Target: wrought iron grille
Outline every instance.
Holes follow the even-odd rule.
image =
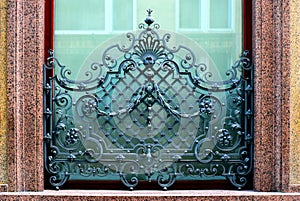
[[[118,177],[128,188],[132,189],[138,185],[139,180],[155,181],[165,190],[178,179],[205,179],[226,178],[239,189],[244,188],[252,172],[253,146],[253,66],[245,51],[235,64],[226,72],[225,79],[213,68],[212,62],[206,59],[204,51],[191,49],[190,44],[176,44],[176,40],[172,40],[173,35],[166,32],[159,32],[159,24],[153,24],[150,9],[144,24],[140,24],[140,31],[126,34],[126,45],[116,43],[106,48],[82,75],[87,79],[78,80],[72,77],[72,70],[61,64],[52,51],[44,66],[44,143],[45,167],[50,176],[48,181],[52,186],[59,188],[72,177],[87,177],[91,179]],[[54,76],[46,76],[54,70]]]

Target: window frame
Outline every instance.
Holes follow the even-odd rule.
[[[171,187],[168,189],[175,190],[193,190],[216,189],[233,190],[237,187],[232,186],[228,180],[218,180],[217,182],[211,181],[191,181],[187,180],[185,181],[178,181]],[[252,8],[252,1],[246,0],[242,0],[242,7],[243,17],[242,21],[243,25],[242,29],[243,41],[243,50],[248,50],[251,58],[252,52]],[[55,8],[54,1],[56,0],[45,1],[45,7],[50,9],[45,9],[45,38],[44,42],[45,52],[45,60],[49,55],[47,50],[54,49],[54,37],[55,33],[54,28],[54,12]],[[64,185],[63,189],[78,189],[76,188],[85,189],[110,189],[121,190],[125,188],[119,181],[104,181],[105,183],[102,181],[85,181],[84,185],[82,185],[81,181],[73,180],[75,181],[69,181]],[[153,182],[149,184],[149,182],[145,181],[140,182],[143,190],[150,190],[160,189],[160,187]],[[249,181],[243,189],[248,190],[253,190],[253,182]],[[54,188],[49,186],[46,182],[47,180],[44,181],[45,189],[49,189]],[[53,73],[48,76],[50,77],[54,74]],[[45,177],[47,177],[47,173],[45,173]],[[123,33],[125,31],[119,31]],[[203,33],[200,30],[199,33]],[[254,179],[252,174],[251,178],[252,177]],[[178,0],[175,1],[178,2]]]

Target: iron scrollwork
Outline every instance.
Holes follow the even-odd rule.
[[[243,53],[237,62],[226,73],[225,78],[218,80],[213,76],[216,69],[200,61],[206,53],[201,49],[196,53],[189,47],[172,43],[172,34],[163,32],[161,37],[158,24],[154,24],[150,9],[144,24],[140,24],[141,32],[126,34],[126,45],[115,44],[108,47],[103,51],[99,61],[92,62],[88,70],[84,67],[83,79],[72,78],[72,71],[60,63],[52,50],[44,66],[44,139],[45,167],[50,176],[49,183],[58,189],[72,177],[92,177],[96,179],[101,177],[118,176],[124,185],[132,189],[137,186],[139,180],[154,180],[165,190],[174,184],[177,178],[226,178],[240,190],[247,184],[252,168],[253,152],[253,67],[247,52]],[[47,77],[53,70],[55,75]]]

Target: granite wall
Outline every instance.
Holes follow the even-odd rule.
[[[45,28],[44,23],[44,8],[45,0],[7,0],[7,95],[7,157],[8,191],[39,191],[44,190],[43,147],[43,91],[42,68],[44,61],[44,32]]]
[[[6,110],[7,110],[6,81],[7,74],[6,73],[6,46],[7,48],[6,41],[6,10],[7,12],[6,0],[0,0],[0,185],[8,183],[7,182],[7,162],[6,164],[7,158],[7,131]]]
[[[290,118],[291,130],[290,143],[291,141],[290,150],[290,180],[291,184],[300,184],[300,100],[299,102],[300,96],[300,0],[291,0],[291,11],[290,26],[291,26],[290,30],[291,34],[290,39],[290,43],[291,51],[290,49],[291,67],[291,81],[290,86],[291,90],[290,105],[291,109]]]

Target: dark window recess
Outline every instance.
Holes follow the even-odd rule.
[[[217,70],[211,67],[208,56],[202,51],[183,43],[171,43],[173,37],[180,37],[173,33],[160,32],[159,25],[154,23],[149,9],[145,24],[140,24],[140,31],[123,35],[107,47],[99,48],[98,60],[93,61],[91,65],[74,77],[71,69],[61,64],[53,51],[49,51],[50,55],[44,66],[44,147],[46,178],[46,184],[58,189],[71,184],[101,182],[111,184],[117,180],[130,189],[141,189],[151,183],[150,188],[157,186],[165,190],[185,181],[189,184],[203,184],[210,188],[218,188],[216,181],[226,186],[229,181],[235,188],[242,189],[252,181],[253,156],[253,67],[246,50],[225,75],[216,76]],[[206,58],[207,63],[202,63],[199,58]]]

